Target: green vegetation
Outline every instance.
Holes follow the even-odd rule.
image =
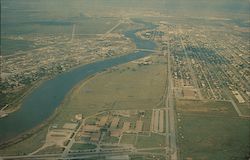
[[[149,136],[142,136],[138,135],[137,141],[135,146],[138,148],[144,148],[159,147],[165,147],[166,145],[166,136],[161,135],[153,133]]]
[[[153,153],[166,154],[166,149],[154,149],[150,150],[146,149],[148,150],[140,150],[140,152],[148,152]]]
[[[132,23],[123,23],[119,25],[113,32],[116,32],[123,33],[130,30],[135,29],[137,29],[143,27],[142,25],[134,23],[130,24]]]
[[[73,146],[71,148],[71,150],[82,150],[95,149],[97,146],[94,144],[88,144],[77,143],[73,144]]]
[[[122,144],[132,144],[132,146],[135,142],[136,138],[136,134],[123,134],[122,138],[120,142]]]
[[[42,145],[44,144],[46,135],[48,130],[48,128],[46,127],[39,131],[35,134],[31,136],[31,137],[24,140],[18,143],[5,148],[0,150],[0,155],[24,155],[32,152],[43,146]]]
[[[181,112],[184,114],[200,114],[209,115],[228,116],[238,116],[237,113],[231,103],[232,102],[222,101],[208,101],[190,100],[191,101],[185,100],[177,100],[176,104],[178,113],[179,112]]]
[[[43,149],[36,153],[37,155],[42,154],[53,154],[62,153],[64,148],[54,145],[52,146],[50,146]]]
[[[194,110],[200,107],[207,109],[209,105],[211,108],[210,110],[206,110],[206,112],[193,112],[193,110],[187,110],[183,109],[182,103],[177,102],[177,110],[180,114],[177,114],[178,121],[177,126],[177,132],[178,142],[180,146],[180,151],[181,159],[185,159],[192,158],[193,160],[208,159],[218,160],[225,159],[246,159],[247,155],[249,156],[250,146],[249,144],[250,140],[249,134],[250,128],[250,120],[237,117],[233,118],[231,117],[236,115],[231,111],[232,106],[222,102],[204,102],[206,103],[199,102],[189,103],[191,108],[194,106]],[[217,110],[213,110],[217,107]]]
[[[23,40],[13,40],[11,39],[1,38],[1,54],[4,55],[14,54],[17,51],[26,51],[32,49],[36,48],[35,47],[33,43],[34,42]]]
[[[77,25],[76,26],[76,34],[102,34],[106,32],[116,25],[119,21],[118,19],[114,18],[87,18],[83,20],[85,21],[80,20],[76,20]],[[73,22],[74,24],[74,21]]]
[[[21,35],[36,34],[71,34],[72,32],[72,28],[73,24],[69,25],[57,24],[49,24],[45,22],[47,21],[35,22],[32,21],[29,23],[18,24],[14,26],[3,27],[2,29],[3,35],[7,34],[8,35]]]
[[[132,62],[118,67],[115,67],[108,71],[102,74],[100,74],[82,83],[78,84],[65,100],[63,104],[58,109],[58,114],[51,124],[58,124],[59,129],[65,123],[70,121],[75,115],[80,113],[84,114],[84,117],[100,112],[104,110],[121,109],[127,110],[128,109],[140,109],[144,110],[146,109],[150,110],[156,106],[160,102],[165,89],[166,75],[166,67],[157,61],[161,61],[161,57],[155,56],[153,58],[155,64],[144,66],[140,66]],[[1,155],[19,154],[20,155],[29,153],[34,151],[41,147],[44,144],[47,128],[45,128],[41,131],[40,131],[31,137],[21,142],[1,150],[0,151]],[[118,138],[108,136],[104,136],[103,142],[114,143],[118,143]],[[150,112],[146,112],[145,119],[149,119]],[[130,125],[134,126],[138,115],[133,116],[135,122]],[[84,91],[88,88],[88,92]],[[150,126],[146,125],[147,129]],[[126,120],[121,118],[122,121]],[[150,122],[145,122],[146,124]]]
[[[184,116],[181,123],[178,125],[183,127],[178,130],[179,141],[181,148],[181,155],[182,159],[190,157],[194,159],[212,159],[216,160],[225,159],[242,159],[246,158],[247,154],[249,153],[250,147],[249,143],[250,141],[249,133],[250,129],[250,121],[248,120],[235,119],[222,117],[213,117],[191,116]],[[180,134],[185,137],[181,138]]]
[[[146,110],[144,117],[142,119],[144,123],[143,124],[143,131],[150,131],[151,119],[152,114],[152,110]]]
[[[97,119],[93,117],[86,119],[85,124],[94,125],[96,124]]]
[[[105,135],[102,140],[103,143],[118,143],[119,139],[120,138],[114,137],[112,137],[108,135]]]
[[[153,160],[151,159],[156,160],[165,160],[166,159],[165,156],[155,155],[130,155],[130,160]]]
[[[100,74],[78,85],[69,95],[66,99],[63,104],[59,109],[61,113],[58,115],[55,123],[62,124],[66,122],[71,120],[75,114],[82,113],[86,116],[102,111],[113,110],[119,110],[140,109],[144,110],[154,108],[162,100],[162,96],[164,92],[166,80],[166,66],[157,61],[162,58],[155,55],[154,60],[155,64],[144,66],[140,66],[132,62],[127,64],[116,67],[108,71],[103,74]]]
[[[238,107],[244,116],[245,115],[250,116],[250,105],[248,104],[237,104]]]

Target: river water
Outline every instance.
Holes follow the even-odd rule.
[[[73,70],[69,72],[63,73],[50,80],[46,81],[37,88],[30,94],[25,98],[19,110],[15,112],[4,118],[0,118],[0,143],[1,143],[35,127],[43,122],[52,115],[55,110],[62,102],[67,94],[76,84],[90,76],[103,71],[108,68],[135,60],[147,56],[153,52],[137,51],[136,52],[126,55],[96,62],[82,66]],[[149,40],[143,40],[135,36],[135,33],[140,30],[132,30],[125,33],[125,36],[131,39],[136,45],[138,49],[145,49],[154,50],[156,46],[155,43]],[[142,22],[136,22],[139,23],[143,23],[146,28],[151,28],[156,27]]]

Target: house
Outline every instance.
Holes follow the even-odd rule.
[[[106,125],[108,120],[108,116],[105,116],[101,117],[99,124],[100,127],[102,127]]]
[[[111,123],[111,128],[117,128],[119,121],[120,120],[119,117],[114,117]]]

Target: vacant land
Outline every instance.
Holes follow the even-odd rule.
[[[242,113],[243,115],[250,116],[250,106],[247,102],[247,104],[237,104],[237,105]]]
[[[177,102],[177,117],[178,121],[177,125],[178,131],[178,140],[180,147],[180,151],[181,159],[187,159],[189,158],[195,160],[202,159],[206,160],[211,159],[217,160],[224,159],[246,159],[247,154],[249,154],[250,148],[249,142],[250,140],[249,134],[250,128],[250,119],[242,119],[238,117],[233,114],[233,110],[231,111],[232,106],[224,102],[196,102],[192,101],[188,103],[187,100],[185,103],[181,102]],[[191,109],[185,109],[189,107]]]
[[[151,59],[153,63],[149,65],[142,65],[137,62],[132,62],[110,69],[103,73],[97,75],[77,85],[57,110],[58,114],[51,124],[56,124],[59,128],[72,119],[77,114],[81,113],[84,117],[106,110],[126,110],[133,109],[150,110],[154,108],[162,107],[158,105],[162,102],[162,96],[163,96],[166,83],[166,64],[165,59],[159,56],[153,55],[152,54]],[[15,145],[0,150],[0,155],[14,154],[18,153],[20,155],[26,154],[34,151],[42,146],[45,142],[45,138],[48,128],[46,128],[29,138]],[[144,130],[149,130],[151,112],[147,111],[144,118],[146,121]],[[118,138],[109,139],[108,136],[103,138],[103,142],[118,143]],[[133,129],[135,124],[131,124]],[[149,139],[150,142],[153,139]]]
[[[148,136],[146,135],[140,135],[137,137],[136,148],[148,148],[161,147],[165,147],[166,145],[166,138],[165,136],[152,133],[152,134]]]
[[[82,150],[91,149],[95,149],[97,146],[93,144],[87,144],[75,143],[72,147],[71,149],[74,150]]]
[[[36,150],[41,147],[45,142],[45,140],[48,129],[49,128],[45,127],[37,133],[26,139],[18,143],[6,148],[2,149],[0,149],[0,155],[24,155],[32,152]]]
[[[229,116],[236,117],[238,116],[234,108],[231,103],[232,102],[224,101],[207,101],[189,100],[191,101],[185,100],[177,100],[176,104],[177,108],[177,111],[179,111],[183,113],[184,114],[198,114],[223,116]]]
[[[54,145],[52,146],[50,146],[43,149],[36,153],[36,154],[40,155],[38,154],[57,154],[58,152],[58,154],[62,153],[64,148]]]
[[[123,134],[122,138],[120,142],[122,144],[134,144],[136,139],[136,134]]]
[[[103,34],[109,30],[116,25],[119,21],[119,19],[115,18],[85,18],[84,21],[80,19],[72,23],[76,23],[76,34]]]
[[[147,109],[151,109],[157,107],[162,100],[166,83],[166,67],[163,60],[161,58],[163,57],[153,56],[152,58],[153,64],[149,65],[139,65],[135,63],[131,62],[127,64],[112,68],[103,74],[100,74],[92,78],[87,81],[80,84],[73,90],[69,97],[65,100],[63,104],[60,108],[60,113],[57,118],[56,121],[57,124],[62,124],[69,121],[73,118],[75,114],[81,113],[85,116],[97,113],[98,112],[112,110]]]
[[[24,51],[28,50],[33,49],[35,48],[34,44],[30,41],[20,40],[14,40],[3,38],[1,38],[1,51],[2,55],[8,55],[16,52],[17,51]]]

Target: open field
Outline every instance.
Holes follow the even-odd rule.
[[[183,114],[201,114],[208,115],[227,116],[233,116],[233,117],[237,116],[237,114],[231,103],[232,102],[222,101],[200,101],[192,100],[194,101],[182,100],[178,100],[176,101],[177,111],[182,113]]]
[[[166,138],[165,136],[152,133],[152,134],[148,136],[144,136],[138,135],[136,144],[136,148],[145,148],[160,147],[165,147],[166,145]]]
[[[31,20],[27,23],[15,24],[17,25],[2,24],[1,29],[1,45],[2,43],[1,51],[2,55],[10,55],[22,52],[26,52],[33,49],[45,47],[52,44],[46,44],[46,42],[38,41],[37,37],[48,35],[56,37],[59,36],[67,36],[71,37],[75,26],[74,34],[80,38],[82,38],[82,35],[87,36],[85,35],[105,34],[108,30],[112,28],[119,23],[119,18],[113,18],[83,18],[79,17],[77,18],[70,18],[66,20],[55,21],[51,20],[39,20],[41,21]],[[42,44],[37,45],[38,42]]]
[[[145,115],[142,119],[145,123],[143,130],[149,131],[151,116],[151,109],[161,107],[157,104],[161,103],[166,83],[166,71],[165,60],[158,56],[151,56],[152,64],[148,65],[140,65],[134,62],[133,62],[113,68],[101,74],[99,74],[77,85],[72,91],[61,106],[57,110],[57,116],[51,123],[51,125],[56,124],[59,129],[66,123],[76,116],[74,115],[81,113],[84,117],[106,110],[120,110],[124,109],[127,110],[131,109],[146,110]],[[33,152],[44,144],[47,131],[47,127],[31,137],[21,142],[0,151],[1,155],[20,153],[20,154]],[[105,142],[118,143],[119,138],[104,136],[102,143]],[[131,128],[135,128],[136,117],[135,115],[133,124],[131,124]],[[87,122],[89,123],[93,123],[94,119]],[[122,118],[121,122],[127,120]]]
[[[117,137],[113,137],[106,135],[103,137],[102,143],[112,143],[110,144],[114,143],[112,144],[117,144],[119,140]]]
[[[92,144],[84,144],[76,143],[72,146],[71,150],[82,150],[91,149],[95,149],[96,147],[96,145]]]
[[[242,159],[246,158],[248,153],[249,153],[250,147],[249,143],[250,139],[249,135],[250,127],[250,120],[245,120],[220,117],[213,117],[191,116],[183,116],[182,122],[178,124],[183,128],[178,129],[180,147],[181,151],[180,153],[183,160],[184,159],[190,157],[194,160],[203,159],[212,159],[216,160],[223,159]],[[182,135],[185,138],[181,138]]]
[[[250,116],[250,106],[247,102],[247,104],[237,104],[238,108],[239,108],[243,115]]]
[[[150,160],[155,159],[159,160],[163,160],[167,159],[163,156],[155,155],[132,155],[131,157],[130,155],[130,160]]]
[[[136,139],[136,134],[123,134],[122,138],[120,142],[122,144],[134,144]]]
[[[39,131],[35,134],[28,138],[16,144],[15,144],[3,149],[0,149],[0,155],[24,155],[32,152],[36,150],[41,147],[45,143],[45,139],[48,129],[47,127],[46,127]]]
[[[84,21],[81,22],[81,20],[76,20],[75,23],[77,24],[76,27],[76,34],[103,34],[116,25],[119,21],[119,19],[115,18],[85,18]]]
[[[119,19],[118,18],[106,17],[94,17],[96,18],[88,17],[78,16],[76,17],[69,17],[58,20],[58,19],[51,18],[47,17],[47,20],[42,19],[38,20],[32,19],[28,19],[27,18],[26,23],[18,23],[17,20],[11,19],[13,22],[9,23],[5,21],[3,21],[4,23],[0,25],[2,29],[1,31],[1,35],[3,36],[14,35],[33,35],[46,34],[61,35],[63,34],[68,35],[72,35],[73,25],[76,24],[76,34],[103,34],[118,23]],[[15,25],[12,24],[14,23]]]
[[[100,74],[92,78],[87,81],[80,84],[73,90],[69,97],[65,100],[63,104],[60,108],[60,113],[56,119],[55,123],[62,124],[70,120],[76,113],[81,113],[85,116],[91,115],[101,111],[131,109],[151,109],[157,107],[158,102],[161,102],[164,91],[166,79],[166,67],[162,64],[164,61],[160,59],[161,57],[155,56],[152,58],[155,64],[149,65],[139,65],[132,62],[109,70],[103,74]]]
[[[28,50],[33,49],[35,48],[34,44],[30,41],[20,40],[13,40],[9,39],[1,38],[1,54],[4,55],[8,55],[16,52],[17,51],[24,51]]]
[[[51,146],[49,146],[43,149],[36,153],[36,154],[40,155],[38,154],[53,154],[62,153],[63,152],[63,148],[55,145]]]
[[[180,146],[180,155],[181,159],[185,159],[192,158],[193,160],[204,159],[204,160],[211,159],[217,160],[224,159],[246,159],[247,155],[249,156],[250,147],[249,143],[250,139],[249,133],[250,129],[250,119],[242,119],[238,117],[231,110],[232,106],[227,103],[221,102],[197,102],[192,101],[185,107],[182,102],[177,102],[177,116],[178,122],[177,124],[178,142]],[[188,106],[192,109],[187,109]],[[183,103],[187,105],[187,102]]]

